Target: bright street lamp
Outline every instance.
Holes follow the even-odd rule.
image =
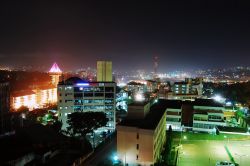
[[[118,156],[116,155],[114,155],[113,158],[114,161],[118,161]]]

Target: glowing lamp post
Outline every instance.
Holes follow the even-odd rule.
[[[115,164],[119,163],[119,159],[117,155],[118,154],[114,154],[112,157],[112,161],[114,165]]]
[[[145,97],[143,93],[138,93],[136,94],[135,95],[135,101],[142,102],[145,100]]]
[[[224,98],[220,95],[216,95],[211,98],[214,99],[216,102],[223,103],[225,102],[225,98]]]

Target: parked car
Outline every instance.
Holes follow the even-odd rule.
[[[216,166],[234,166],[236,165],[232,163],[227,161],[218,161],[216,164]]]

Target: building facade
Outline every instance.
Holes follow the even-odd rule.
[[[224,115],[225,109],[225,107],[221,104],[211,99],[196,99],[193,104],[193,131],[212,132],[214,131],[217,126],[226,126],[226,119]]]
[[[25,90],[13,92],[11,96],[11,104],[12,108],[16,110],[21,107],[24,106],[29,108],[29,110],[32,110],[38,108],[43,108],[50,104],[55,104],[57,101],[57,88],[53,86],[44,86],[40,87],[36,87],[35,89],[31,90]]]
[[[173,91],[173,92],[170,96],[169,94],[169,99],[186,100],[195,100],[195,98],[197,98],[202,97],[203,89],[203,79],[201,78],[186,78],[185,81],[181,82],[175,82],[172,89]]]
[[[38,108],[43,108],[50,104],[54,104],[57,103],[57,85],[59,81],[62,74],[62,72],[58,65],[54,63],[51,68],[49,72],[49,74],[51,77],[51,82],[49,82],[45,85],[34,85],[29,89],[12,92],[11,97],[11,108],[16,110],[21,107],[23,106],[28,107],[30,111],[31,110]]]
[[[116,96],[116,83],[112,82],[86,82],[79,78],[75,77],[71,77],[65,81],[60,82],[58,85],[58,104],[59,118],[62,122],[62,128],[64,131],[67,127],[67,115],[74,112],[78,111],[83,112],[93,111],[100,112],[105,112],[109,120],[106,127],[103,129],[114,131],[115,129],[115,120],[116,100],[115,102]]]
[[[214,132],[217,126],[226,126],[226,123],[224,118],[224,114],[222,111],[216,110],[196,110],[194,111],[193,120],[193,131],[210,132]]]
[[[112,61],[97,61],[97,82],[111,82],[113,81],[112,70]]]
[[[54,84],[55,88],[58,84],[60,80],[61,74],[62,76],[62,71],[61,70],[57,64],[58,63],[54,63],[51,68],[49,72],[49,73],[51,77],[51,82],[53,86]]]
[[[170,107],[169,106],[166,110],[167,117],[166,120],[166,124],[168,130],[171,125],[172,130],[176,131],[180,131],[182,128],[182,109],[181,105],[177,105],[173,107],[172,108]]]
[[[7,82],[0,82],[0,126],[1,124],[0,129],[0,134],[5,132],[6,126],[6,114],[9,112],[10,108],[10,90],[9,83]]]
[[[141,119],[127,119],[122,122],[117,127],[117,151],[118,157],[124,165],[144,165],[148,166],[153,165],[160,159],[160,155],[163,149],[163,145],[165,144],[166,138],[166,112],[164,107],[160,107],[156,108],[156,104],[160,106],[162,101],[158,101],[160,102],[152,105],[151,109],[145,117]],[[146,112],[148,111],[143,111]]]
[[[37,104],[36,93],[34,91],[30,90],[23,90],[21,91],[17,91],[12,93],[12,108],[14,108],[16,110],[23,106],[27,107],[32,110],[33,109],[39,106]]]

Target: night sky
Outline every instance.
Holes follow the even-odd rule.
[[[218,68],[237,66],[250,66],[250,5],[239,1],[228,0],[224,1],[219,0],[213,1],[166,0],[161,2],[151,1],[152,2],[135,0],[131,1],[126,0],[74,1],[53,0],[47,1],[43,0],[23,1],[0,1],[0,65],[9,66],[16,66],[29,65],[48,68],[55,60],[63,70],[71,70],[89,66],[94,67],[97,60],[112,60],[114,65],[114,69],[122,71],[137,69],[145,69],[149,71],[153,71],[153,56],[159,56],[159,71],[164,72],[175,70]]]

